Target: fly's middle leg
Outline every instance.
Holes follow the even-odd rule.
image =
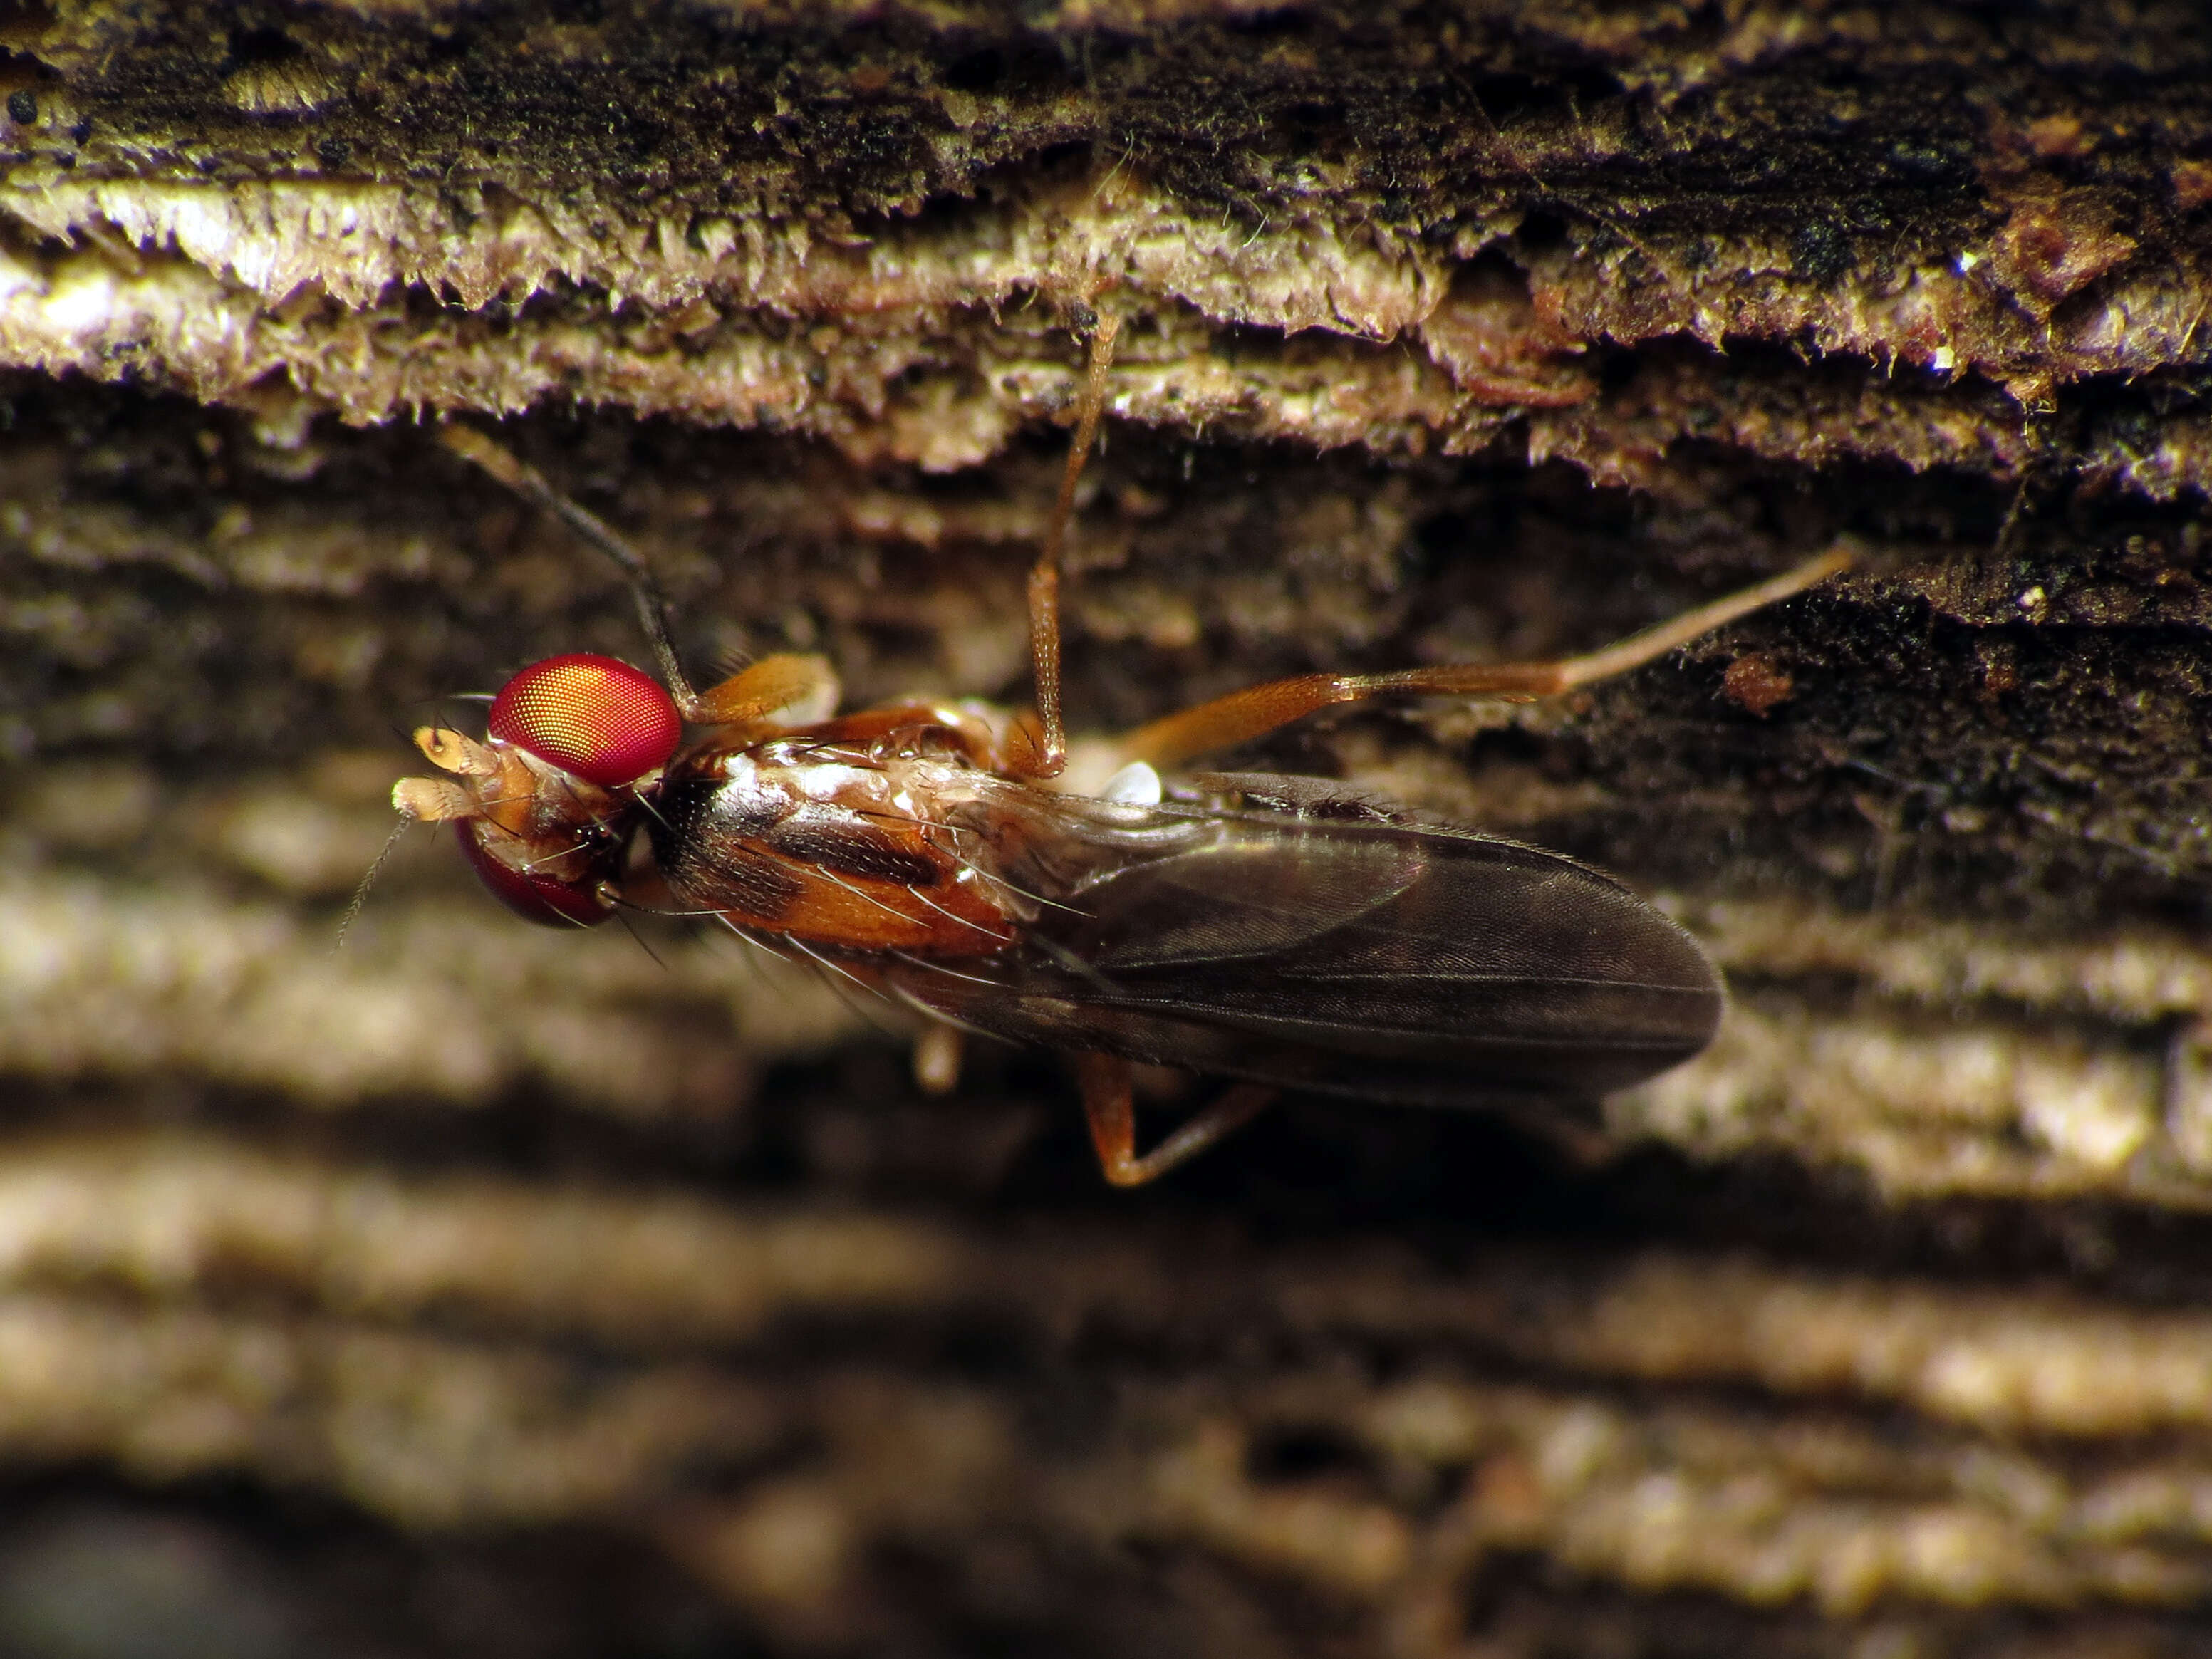
[[[1066,746],[1061,700],[1061,643],[1060,594],[1066,530],[1072,516],[1077,487],[1105,406],[1108,379],[1119,330],[1119,319],[1102,312],[1092,332],[1075,430],[1042,549],[1029,578],[1027,590],[1037,732],[1029,753],[1015,757],[1009,769],[1026,777],[1047,780],[1059,775],[1066,765]]]
[[[1131,1062],[1116,1057],[1086,1052],[1078,1056],[1079,1073],[1091,1137],[1106,1180],[1116,1186],[1131,1187],[1151,1182],[1219,1141],[1247,1122],[1278,1097],[1279,1089],[1249,1082],[1235,1084],[1192,1115],[1150,1152],[1136,1154]]]
[[[912,1069],[915,1085],[923,1093],[933,1096],[947,1095],[958,1086],[963,1058],[964,1043],[962,1031],[957,1027],[931,1021],[916,1034],[912,1050]]]

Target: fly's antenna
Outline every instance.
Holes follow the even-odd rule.
[[[331,947],[332,955],[342,950],[351,927],[362,911],[374,883],[400,841],[416,820],[404,817],[385,841],[356,887],[341,918]]]
[[[1092,327],[1085,380],[1081,392],[1078,422],[1042,550],[1028,582],[1035,698],[1042,734],[1033,773],[1039,777],[1055,777],[1066,766],[1066,740],[1061,709],[1061,645],[1059,597],[1066,534],[1083,468],[1104,410],[1108,375],[1113,359],[1121,320],[1109,313],[1098,313]]]
[[[553,488],[538,472],[495,441],[471,427],[455,422],[441,427],[438,439],[447,449],[476,465],[499,483],[538,507],[550,514],[617,566],[629,581],[641,623],[665,682],[680,712],[687,719],[696,719],[699,700],[675,650],[665,596],[646,560],[602,520]]]

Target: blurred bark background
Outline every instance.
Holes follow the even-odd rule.
[[[56,3],[0,20],[0,1650],[40,1655],[1071,1654],[2145,1658],[2212,1644],[2212,952],[2205,930],[2212,469],[2212,38],[2195,5],[1266,4],[1217,0],[970,3]],[[1858,533],[1875,556],[1846,580],[1562,708],[1391,708],[1312,724],[1258,756],[1597,860],[1682,915],[1729,969],[1737,1006],[1708,1057],[1608,1106],[1603,1158],[1483,1120],[1297,1102],[1155,1190],[1105,1191],[1052,1057],[981,1053],[950,1099],[914,1091],[895,1019],[705,935],[541,933],[499,912],[437,837],[404,846],[339,952],[337,918],[385,833],[410,726],[555,649],[639,652],[626,602],[598,562],[439,450],[427,421],[478,416],[645,546],[675,590],[692,659],[792,647],[828,652],[857,701],[908,690],[1024,697],[1021,580],[1049,501],[1089,301],[1124,318],[1108,447],[1089,473],[1073,549],[1071,708],[1101,732],[1273,673],[1583,649]]]

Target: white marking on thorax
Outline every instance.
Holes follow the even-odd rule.
[[[1109,778],[1099,790],[1097,799],[1119,805],[1141,806],[1157,805],[1162,801],[1164,791],[1160,775],[1152,765],[1140,760],[1126,765]]]

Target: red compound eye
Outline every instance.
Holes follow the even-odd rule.
[[[483,827],[476,820],[459,819],[453,825],[467,860],[489,890],[514,913],[530,921],[551,926],[594,926],[605,921],[612,912],[601,895],[599,878],[572,883],[513,868],[483,846]]]
[[[669,694],[649,676],[619,660],[595,654],[571,653],[543,660],[521,670],[508,680],[490,706],[489,733],[595,785],[611,789],[629,783],[667,763],[681,736],[681,719]]]

